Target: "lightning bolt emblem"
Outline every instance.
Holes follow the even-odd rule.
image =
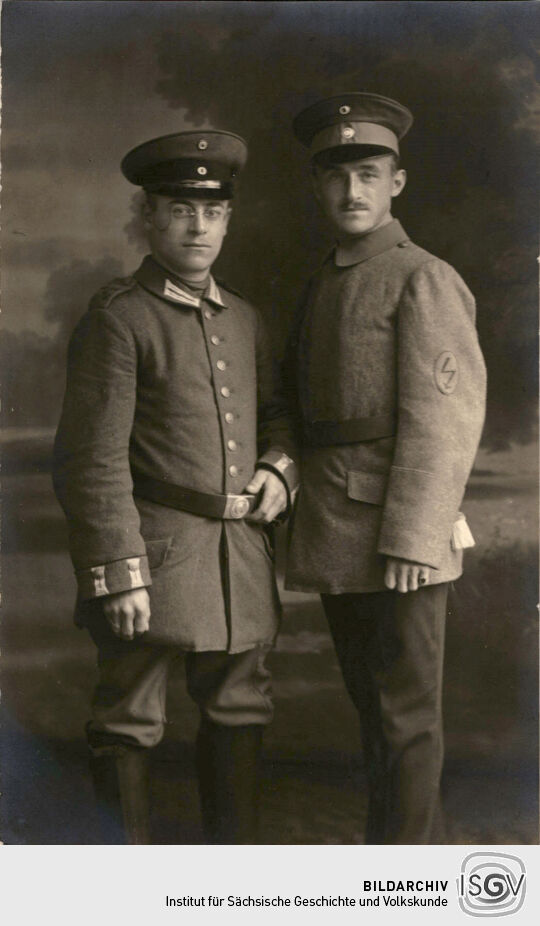
[[[439,355],[435,362],[434,373],[435,382],[438,389],[443,395],[448,395],[454,392],[458,382],[458,366],[457,359],[451,351],[445,351]]]

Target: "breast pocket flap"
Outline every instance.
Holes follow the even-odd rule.
[[[383,505],[385,496],[387,481],[387,475],[380,473],[371,473],[356,471],[347,471],[347,493],[349,498],[375,505]]]

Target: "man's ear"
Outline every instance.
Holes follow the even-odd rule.
[[[141,214],[143,219],[144,225],[145,230],[149,230],[153,226],[152,215],[154,210],[153,210],[152,206],[146,198],[141,207]]]
[[[397,197],[401,193],[405,186],[407,181],[407,175],[406,170],[402,169],[398,169],[393,176],[392,198]]]
[[[315,197],[317,201],[320,201],[320,180],[319,171],[317,166],[313,165],[310,172],[312,188]]]

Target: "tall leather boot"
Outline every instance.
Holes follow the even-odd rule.
[[[117,844],[140,845],[150,844],[149,807],[149,760],[148,751],[143,748],[120,745],[109,747],[106,752],[102,750],[97,754],[90,754],[90,767],[99,813],[104,844]]]
[[[256,844],[257,840],[260,780],[260,759],[263,725],[248,725],[229,727],[202,720],[197,739],[196,756],[201,809],[205,839],[208,844]]]

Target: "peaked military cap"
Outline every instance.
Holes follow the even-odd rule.
[[[174,196],[188,194],[192,197],[231,199],[234,191],[234,181],[247,159],[247,145],[240,136],[228,132],[213,130],[203,130],[178,133],[155,138],[132,149],[122,160],[121,167],[123,174],[131,183],[141,186],[148,192]]]
[[[293,130],[300,142],[309,148],[312,157],[324,152],[351,145],[377,149],[382,148],[399,154],[398,140],[402,138],[412,125],[413,117],[408,108],[396,101],[378,94],[361,91],[346,93],[317,102],[298,114],[293,123]]]

